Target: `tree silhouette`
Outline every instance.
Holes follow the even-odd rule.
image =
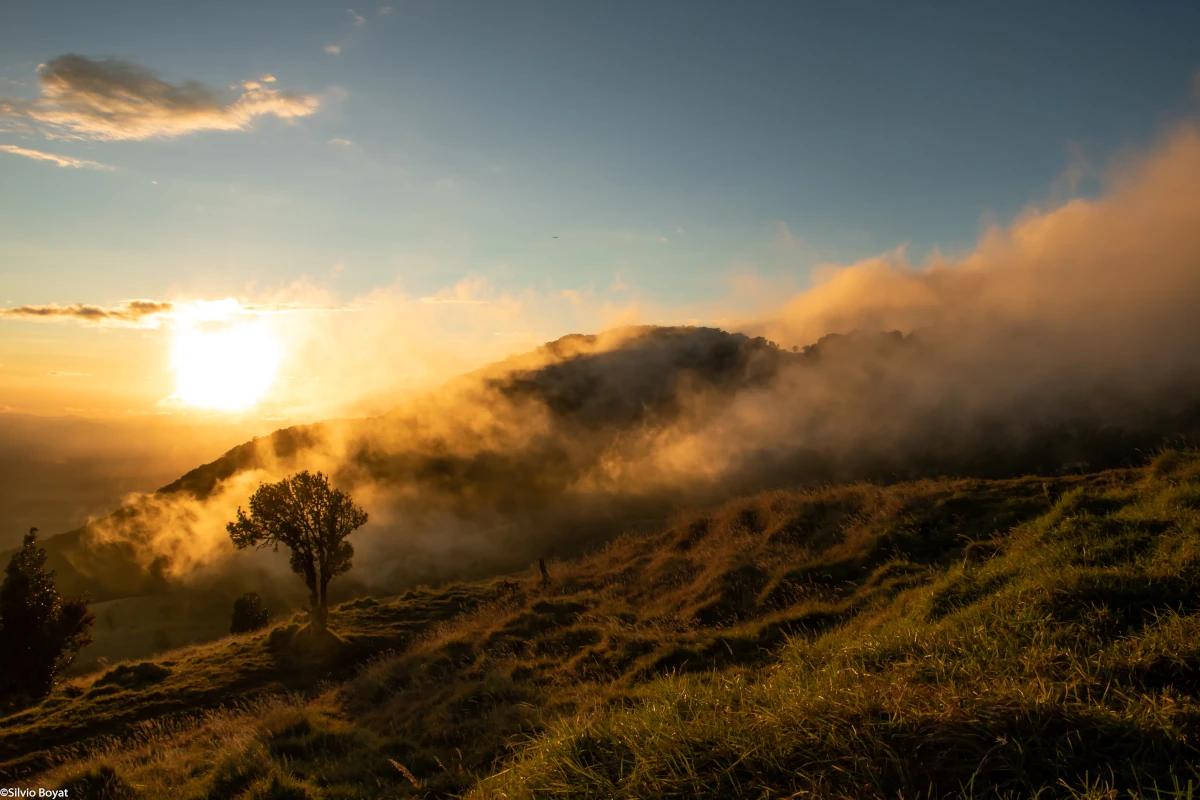
[[[269,610],[264,606],[261,596],[255,592],[247,592],[234,601],[230,632],[234,634],[248,632],[260,629],[268,623],[269,617]]]
[[[303,471],[277,482],[261,484],[249,500],[249,515],[239,506],[236,521],[227,524],[227,530],[235,546],[241,549],[252,546],[259,548],[286,546],[290,551],[290,563],[293,571],[302,576],[310,592],[311,608],[310,618],[314,630],[325,630],[327,618],[327,587],[332,578],[350,569],[353,548],[345,538],[368,520],[366,512],[355,504],[349,495],[332,487],[324,473]]]
[[[0,586],[0,653],[4,654],[0,666],[0,688],[6,694],[20,694],[40,697],[48,694],[57,675],[72,661],[79,650],[91,641],[89,630],[95,618],[81,599],[64,600],[53,581],[53,573],[45,568],[47,553],[37,543],[37,528],[31,528],[20,548],[7,565],[3,582]]]

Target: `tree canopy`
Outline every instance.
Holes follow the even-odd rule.
[[[278,548],[283,544],[290,552],[290,567],[303,578],[310,592],[313,626],[322,630],[325,626],[327,615],[327,588],[331,579],[349,570],[354,549],[346,539],[349,534],[367,522],[368,515],[349,495],[331,486],[327,476],[320,472],[312,473],[306,470],[290,476],[278,482],[261,484],[249,500],[249,513],[239,507],[236,520],[227,524],[227,530],[236,547]]]

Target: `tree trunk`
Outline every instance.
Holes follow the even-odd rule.
[[[314,588],[311,617],[313,626],[316,630],[323,631],[327,629],[328,610],[327,605],[327,593],[328,579],[322,575],[317,578],[317,583]]]
[[[326,630],[327,624],[327,607],[323,593],[316,589],[311,595],[310,622],[311,627],[316,631],[322,632]]]

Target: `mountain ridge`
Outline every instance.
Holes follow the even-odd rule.
[[[1128,464],[1164,443],[1187,444],[1200,428],[1200,405],[1135,418],[1132,424],[1112,424],[1101,418],[1013,419],[1004,408],[988,414],[930,403],[903,383],[905,370],[920,368],[937,341],[920,332],[830,334],[802,350],[786,351],[768,340],[713,328],[641,326],[588,335],[572,334],[471,372],[382,415],[290,426],[250,440],[185,473],[139,501],[157,514],[157,503],[205,502],[240,475],[279,475],[301,468],[325,469],[340,485],[382,493],[385,511],[420,529],[424,549],[447,523],[470,527],[470,561],[423,557],[418,571],[374,577],[392,588],[416,581],[485,574],[497,548],[473,529],[520,532],[501,571],[543,554],[576,552],[626,527],[658,524],[668,509],[764,488],[863,479],[889,481],[950,474],[995,477],[1032,472],[1049,473]],[[158,547],[155,528],[167,524],[152,514],[144,524],[136,504],[45,542],[66,589],[102,600],[160,590],[172,582],[172,553],[188,543]],[[221,508],[188,507],[165,520],[232,513],[236,491],[229,490]],[[844,441],[840,430],[866,426],[868,434]],[[216,520],[206,536],[219,541],[223,526]],[[688,469],[675,475],[673,461],[687,458]],[[801,407],[787,406],[793,393]]]

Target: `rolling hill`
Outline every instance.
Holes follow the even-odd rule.
[[[550,584],[522,573],[342,603],[332,614],[341,643],[318,651],[304,646],[298,620],[73,679],[40,704],[0,718],[0,760],[10,782],[68,787],[72,797],[107,798],[611,797],[1193,797],[1200,782],[1200,454],[1166,450],[1144,467],[1065,476],[860,483],[751,494],[705,510],[679,514],[657,531],[622,535],[591,555],[552,563]]]

